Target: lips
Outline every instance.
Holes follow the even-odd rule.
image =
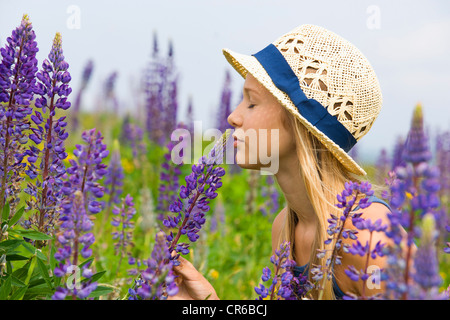
[[[233,135],[234,141],[234,147],[237,147],[238,142],[242,142],[244,141],[240,139]]]

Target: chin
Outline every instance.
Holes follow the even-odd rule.
[[[257,160],[255,164],[255,161],[250,162],[249,160],[249,156],[247,155],[246,157],[242,152],[238,152],[236,153],[235,162],[236,164],[243,169],[258,170],[260,170],[262,166],[261,165]]]

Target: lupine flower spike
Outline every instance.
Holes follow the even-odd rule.
[[[167,246],[166,237],[164,233],[160,231],[156,235],[155,244],[151,256],[151,258],[146,261],[147,269],[142,273],[140,278],[135,283],[134,287],[129,289],[128,295],[130,300],[135,300],[139,299],[146,300],[164,300],[168,297],[178,293],[178,288],[175,282],[175,275],[172,270],[173,264],[170,258],[170,254]]]
[[[187,235],[190,242],[194,242],[199,238],[198,233],[206,221],[205,214],[210,210],[209,202],[218,196],[217,191],[222,185],[221,179],[225,174],[225,170],[217,164],[222,164],[223,150],[229,135],[229,131],[227,131],[212,149],[208,156],[201,157],[198,164],[192,166],[192,171],[189,175],[185,177],[186,184],[180,187],[179,198],[169,206],[169,210],[177,215],[170,216],[162,222],[168,228],[176,229],[176,235],[171,231],[167,238],[169,245],[169,252],[175,251],[177,255],[171,257],[176,265],[179,254],[185,254],[189,253],[189,243],[177,243],[182,235]]]
[[[317,256],[320,260],[325,258],[325,263],[321,265],[315,266],[311,269],[312,279],[318,284],[317,287],[320,291],[319,296],[320,301],[323,295],[323,289],[326,281],[331,281],[334,268],[335,265],[341,264],[342,257],[339,252],[342,250],[347,251],[350,244],[344,244],[342,238],[356,239],[357,230],[344,228],[346,221],[360,217],[361,213],[353,212],[357,206],[361,209],[367,208],[371,203],[368,198],[375,193],[371,189],[371,184],[367,182],[363,182],[359,184],[355,182],[347,182],[342,193],[337,195],[338,202],[336,206],[344,211],[340,217],[333,214],[330,215],[330,219],[328,219],[329,225],[327,232],[329,237],[325,242],[325,249],[318,250]]]
[[[390,191],[389,199],[392,210],[389,216],[390,222],[390,228],[386,234],[396,245],[388,248],[386,252],[390,268],[388,268],[387,293],[390,297],[407,300],[409,298],[413,265],[411,265],[415,237],[420,237],[420,229],[417,225],[417,220],[430,212],[439,220],[438,224],[446,224],[440,220],[440,200],[438,196],[439,188],[439,169],[427,163],[431,159],[431,154],[428,148],[428,141],[423,128],[423,118],[422,109],[419,104],[414,111],[412,123],[403,155],[406,165],[397,167],[388,182]],[[406,246],[406,256],[400,246],[403,240],[402,231],[403,227],[407,231]]]
[[[41,71],[37,75],[38,81],[35,92],[41,96],[36,99],[34,113],[30,116],[35,126],[31,128],[32,132],[29,137],[36,144],[31,146],[26,152],[29,165],[26,172],[31,179],[35,179],[34,183],[29,183],[24,191],[31,195],[31,199],[28,203],[28,208],[36,210],[36,214],[30,218],[30,223],[36,226],[39,231],[47,233],[52,233],[53,225],[57,220],[56,210],[62,198],[63,176],[66,170],[63,160],[68,156],[65,150],[65,141],[69,135],[65,129],[66,125],[65,116],[56,117],[56,109],[67,110],[71,105],[67,98],[71,91],[69,84],[71,77],[67,70],[69,66],[64,59],[61,36],[58,32],[54,39],[52,48],[47,59],[44,60]]]
[[[302,275],[295,277],[292,269],[295,265],[295,261],[289,259],[290,253],[290,242],[283,242],[270,259],[271,262],[274,266],[273,276],[270,267],[264,267],[261,279],[263,283],[267,282],[269,286],[262,284],[254,288],[256,293],[260,296],[256,299],[261,300],[267,299],[274,300],[276,293],[277,299],[294,300],[299,300],[304,298],[311,289],[312,285],[307,279],[307,277]]]
[[[103,208],[103,202],[95,200],[103,197],[104,193],[104,187],[98,182],[107,172],[107,165],[101,162],[107,157],[110,152],[106,149],[106,145],[102,143],[103,137],[100,131],[94,129],[82,132],[82,139],[86,145],[77,144],[74,153],[78,161],[71,159],[69,161],[71,165],[67,170],[69,174],[69,182],[65,184],[65,192],[71,192],[72,189],[81,190],[84,196],[87,209],[90,213],[95,214],[100,212]]]
[[[72,120],[71,127],[72,131],[76,131],[78,129],[79,123],[79,114],[81,107],[81,105],[82,97],[85,91],[91,77],[94,65],[92,60],[89,60],[85,66],[83,71],[81,84],[77,94],[76,97],[71,115],[71,122]]]
[[[113,238],[116,242],[114,246],[116,256],[119,256],[119,260],[116,268],[117,272],[116,273],[120,270],[120,266],[123,258],[127,253],[131,257],[130,249],[135,245],[132,240],[133,234],[134,223],[132,220],[136,212],[134,205],[133,199],[129,194],[123,199],[120,206],[114,206],[112,212],[114,216],[113,216],[111,224],[116,228],[112,233]]]
[[[416,300],[447,300],[450,298],[448,294],[439,292],[439,287],[443,281],[439,273],[439,265],[435,243],[439,233],[436,228],[434,214],[428,213],[423,217],[422,222],[420,245],[419,246],[414,259],[414,271],[412,276],[416,285],[410,291],[410,298]]]
[[[24,153],[24,145],[28,140],[28,130],[30,126],[28,118],[32,111],[30,104],[33,98],[36,79],[35,75],[38,70],[36,55],[38,51],[35,34],[28,16],[24,14],[20,26],[13,30],[11,37],[7,37],[7,43],[0,51],[2,58],[0,66],[0,178],[0,211],[9,202],[11,215],[14,211],[15,205],[20,201],[17,196],[21,188],[20,185],[23,178],[25,163],[23,163]]]
[[[57,265],[54,271],[54,276],[63,278],[68,275],[72,275],[72,282],[66,281],[63,286],[57,288],[55,293],[51,299],[60,300],[65,299],[67,295],[72,295],[72,299],[85,299],[97,287],[97,283],[89,280],[93,274],[89,263],[84,264],[82,268],[79,268],[80,258],[88,259],[92,254],[92,250],[90,247],[95,241],[94,235],[91,231],[94,223],[90,220],[85,208],[84,198],[83,194],[80,190],[76,190],[73,194],[68,194],[63,205],[63,211],[60,218],[61,224],[57,239],[61,246],[53,257],[57,260]],[[81,281],[80,275],[87,280]]]

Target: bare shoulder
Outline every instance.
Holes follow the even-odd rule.
[[[388,216],[390,211],[384,204],[378,203],[372,203],[370,206],[364,209],[357,210],[358,213],[362,213],[361,218],[367,220],[371,220],[373,224],[379,220],[379,224],[389,226],[389,220]],[[389,240],[384,231],[376,231],[372,233],[367,230],[359,231],[358,233],[358,240],[364,245],[367,241],[371,240],[372,244],[373,245],[379,241],[385,242],[389,241]],[[345,224],[344,228],[352,229],[356,229],[351,219],[348,219]],[[349,242],[353,242],[353,240],[348,239]]]
[[[349,253],[342,253],[342,264],[335,271],[340,274],[338,281],[339,285],[344,292],[351,292],[361,294],[363,285],[361,279],[357,282],[351,281],[348,277],[344,275],[344,270],[351,266],[352,266],[357,270],[364,270],[369,267],[371,268],[375,267],[381,270],[385,268],[387,262],[386,257],[378,257],[374,258],[366,255],[362,256],[358,254],[353,255]],[[389,220],[388,216],[390,211],[386,206],[380,203],[373,203],[368,207],[361,210],[357,210],[358,213],[362,213],[361,217],[374,223],[379,220],[379,224],[389,226]],[[384,231],[380,231],[358,230],[357,239],[361,244],[363,246],[370,244],[370,250],[373,250],[377,244],[382,245],[388,245],[390,240]],[[353,229],[357,229],[353,224],[350,218],[345,223],[344,228]],[[357,242],[349,238],[341,240],[351,246]],[[381,286],[378,290],[368,290],[365,292],[373,294],[383,290]]]

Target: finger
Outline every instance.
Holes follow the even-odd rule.
[[[174,270],[176,274],[180,276],[185,280],[191,281],[190,280],[194,281],[198,280],[202,278],[202,276],[193,265],[191,262],[179,256],[178,261],[181,263],[177,266],[174,266]]]

